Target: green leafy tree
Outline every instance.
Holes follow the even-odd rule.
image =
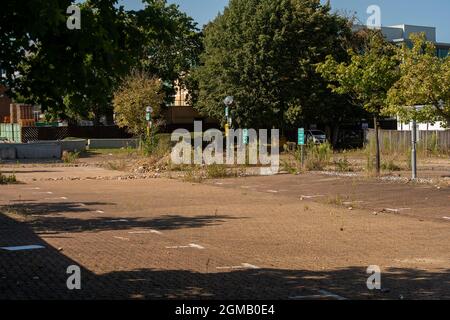
[[[130,15],[139,31],[139,42],[141,45],[141,50],[139,56],[140,67],[150,73],[159,76],[163,81],[163,86],[166,93],[166,102],[170,103],[174,93],[175,84],[183,86],[186,86],[185,80],[191,68],[199,64],[199,56],[202,51],[201,35],[194,20],[183,12],[180,11],[177,5],[173,4],[168,5],[165,0],[149,0],[145,9],[135,12],[131,12]]]
[[[26,1],[4,0],[1,5],[0,16],[0,68],[4,74],[0,78],[0,83],[9,88],[14,88],[17,81],[16,73],[19,65],[28,54],[35,53],[38,49],[37,40],[48,34],[56,33],[60,26],[66,22],[65,10],[71,4],[71,0],[30,0]],[[13,95],[13,93],[8,94]]]
[[[348,51],[350,58],[350,62],[337,62],[332,56],[328,56],[325,61],[317,65],[317,71],[326,79],[330,82],[329,87],[334,93],[349,95],[353,104],[362,107],[374,116],[374,121],[376,141],[376,167],[378,174],[380,171],[380,151],[378,125],[378,117],[389,113],[388,109],[387,96],[388,92],[399,78],[398,66],[399,62],[396,52],[396,47],[385,40],[381,32],[375,31],[367,33],[367,38],[366,45],[358,52],[352,49]]]
[[[201,56],[201,66],[194,70],[191,80],[198,85],[198,89],[193,91],[195,108],[204,114],[216,119],[224,119],[223,98],[228,95],[234,95],[235,103],[231,112],[235,125],[260,128],[275,126],[282,129],[288,126],[304,122],[306,117],[312,118],[320,114],[322,106],[333,105],[335,96],[327,88],[326,83],[315,70],[315,64],[321,61],[330,54],[339,59],[347,54],[340,41],[351,33],[347,19],[330,13],[330,4],[322,5],[319,0],[231,0],[224,13],[220,15],[204,29],[204,52]]]
[[[165,96],[163,92],[162,81],[155,77],[151,76],[145,72],[133,70],[122,82],[119,87],[115,92],[113,102],[115,115],[117,124],[121,127],[126,127],[129,132],[142,138],[145,135],[147,126],[146,115],[146,107],[153,107],[153,116],[156,121],[161,115],[161,107],[164,101]]]
[[[411,34],[412,48],[405,45],[400,49],[399,58],[402,62],[400,66],[401,77],[389,91],[389,109],[392,114],[399,114],[403,120],[409,120],[414,119],[420,121],[443,121],[450,127],[450,55],[443,59],[436,56],[436,47],[432,42],[426,41],[425,34]],[[412,106],[424,105],[424,109],[416,110]]]
[[[11,35],[18,38],[10,41],[10,47],[23,54],[17,56],[11,55],[0,59],[1,68],[7,70],[7,75],[13,75],[15,71],[21,74],[19,78],[11,76],[7,84],[13,95],[25,97],[26,102],[39,104],[52,115],[64,119],[73,120],[90,118],[98,122],[101,116],[106,115],[112,121],[113,107],[112,102],[113,94],[122,79],[134,68],[144,69],[163,80],[167,101],[171,101],[175,81],[188,71],[197,60],[200,46],[199,33],[192,19],[182,12],[174,5],[168,5],[165,0],[146,0],[147,5],[144,9],[136,11],[127,11],[122,7],[117,6],[117,0],[87,0],[80,4],[81,12],[81,30],[69,30],[66,26],[67,17],[66,10],[72,1],[63,1],[31,0],[32,8],[44,14],[25,15],[33,13],[21,8],[20,2],[8,3],[7,9],[18,16],[18,21],[24,21],[23,30],[21,25],[15,31],[13,27],[5,37],[0,36],[1,41],[6,41]],[[45,2],[55,5],[47,15]],[[35,18],[36,26],[25,20]]]

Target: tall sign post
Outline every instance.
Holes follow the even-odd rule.
[[[301,162],[303,168],[304,160],[304,154],[305,136],[305,129],[303,128],[299,128],[298,131],[298,145],[300,146],[301,150]]]

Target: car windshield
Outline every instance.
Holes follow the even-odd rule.
[[[314,135],[319,135],[317,136],[321,135],[319,136],[325,135],[325,133],[321,131],[316,130],[312,130],[311,133]]]

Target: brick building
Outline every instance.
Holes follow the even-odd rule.
[[[5,87],[0,85],[0,123],[5,122],[5,117],[9,117],[10,113],[10,108],[11,100],[6,94],[6,89]]]

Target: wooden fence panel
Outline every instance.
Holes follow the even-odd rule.
[[[444,131],[420,131],[418,138],[417,147],[419,151],[424,151],[448,153],[450,152],[450,130]],[[404,153],[409,151],[411,147],[411,131],[402,131],[380,130],[380,147],[382,152],[387,153],[395,152],[400,153]],[[366,133],[366,144],[374,145],[375,135],[374,129],[368,129]]]

